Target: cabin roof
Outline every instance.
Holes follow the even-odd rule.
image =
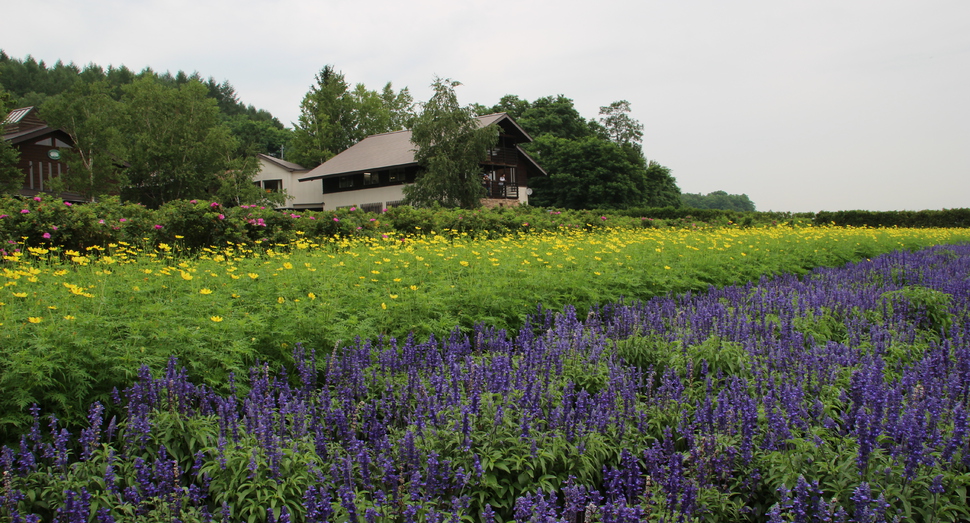
[[[257,156],[282,168],[292,172],[301,171],[309,171],[310,169],[298,164],[280,159],[266,154],[261,153]]]
[[[309,172],[307,177],[299,179],[305,181],[346,174],[408,166],[416,164],[415,155],[415,147],[411,140],[412,134],[410,130],[392,132],[372,135],[343,151]],[[500,126],[505,133],[517,135],[519,142],[531,142],[532,138],[504,112],[476,117],[481,128],[495,123]]]

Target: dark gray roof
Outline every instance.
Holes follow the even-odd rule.
[[[280,159],[269,155],[260,153],[257,157],[264,159],[273,163],[284,169],[288,170],[292,172],[299,171],[309,171],[310,169],[298,164]]]
[[[338,154],[319,166],[311,170],[306,177],[300,178],[300,181],[314,180],[326,177],[407,166],[416,164],[415,155],[415,147],[411,140],[411,130],[405,130],[368,136],[368,137]],[[476,117],[481,127],[500,122],[509,122],[517,131],[522,133],[525,141],[532,141],[531,137],[504,112]]]

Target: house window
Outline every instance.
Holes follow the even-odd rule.
[[[393,183],[394,182],[405,182],[405,172],[404,168],[396,168],[390,170],[389,175],[389,181]]]
[[[354,179],[350,176],[339,177],[338,188],[352,188],[354,185],[353,180]]]
[[[363,185],[374,185],[379,182],[379,178],[378,173],[365,172],[363,175]]]
[[[262,180],[262,188],[266,193],[275,192],[280,192],[282,189],[282,180]]]

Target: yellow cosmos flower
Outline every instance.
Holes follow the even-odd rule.
[[[381,308],[384,310],[388,309],[387,308],[386,303],[381,302],[383,303],[381,303]]]
[[[26,298],[27,297],[27,293],[25,292],[16,292],[12,294],[16,297],[22,298]]]
[[[217,322],[215,323],[221,322],[223,321],[223,317],[219,316],[211,316],[210,319],[213,322]]]
[[[260,276],[259,275],[255,273],[248,273],[248,275],[250,278],[255,280],[256,279]]]
[[[213,291],[207,288],[202,288],[204,289],[200,289],[199,293],[205,295],[213,294],[212,293]]]
[[[286,301],[284,297],[278,297],[277,302],[281,304],[282,304]]]
[[[409,286],[410,290],[414,291],[418,290],[418,286],[414,285]]]
[[[309,299],[314,300],[316,299],[316,295],[314,293],[310,292],[308,295]]]
[[[66,320],[71,321],[76,319],[75,316],[71,315],[65,315],[63,318]]]
[[[235,293],[232,293],[231,296],[233,298],[238,298],[241,296]]]
[[[28,317],[28,321],[31,323],[36,324],[38,324],[42,322],[42,318],[40,317]]]
[[[184,280],[189,281],[193,279],[192,275],[186,272],[182,271],[180,271],[181,278]]]
[[[389,295],[391,299],[397,299],[398,297],[398,295],[396,294],[391,294]]]

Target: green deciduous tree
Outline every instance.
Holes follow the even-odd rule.
[[[546,178],[529,179],[536,189],[532,201],[537,205],[576,209],[633,207],[643,205],[647,191],[645,166],[631,151],[607,140],[594,136],[573,140],[546,135],[535,140],[533,152],[537,160],[550,175]]]
[[[647,191],[645,197],[644,205],[651,207],[672,207],[677,208],[681,207],[681,192],[674,177],[670,173],[670,169],[654,161],[650,161],[646,168],[645,174]]]
[[[622,145],[629,144],[638,144],[642,142],[643,132],[644,127],[641,123],[630,116],[631,109],[629,101],[624,100],[614,102],[608,106],[604,106],[600,107],[600,123],[605,130],[609,139],[615,143]]]
[[[222,124],[216,101],[207,96],[207,87],[200,82],[191,81],[174,88],[165,86],[150,77],[142,77],[124,88],[123,100],[126,110],[120,126],[125,146],[128,182],[122,191],[122,198],[154,207],[175,199],[202,198],[218,187],[218,177],[230,169],[229,160],[236,144],[227,127]]]
[[[230,207],[258,204],[274,206],[284,204],[287,197],[286,191],[267,192],[253,183],[253,178],[259,171],[259,163],[257,157],[252,155],[228,159],[229,167],[225,172],[218,176],[218,187],[215,196],[218,201]]]
[[[366,89],[365,84],[357,84],[352,91],[343,74],[335,70],[332,65],[326,65],[316,76],[316,81],[302,101],[300,119],[295,125],[293,137],[286,155],[289,160],[308,167],[316,166],[368,136],[374,134],[403,129],[413,118],[413,100],[406,87],[396,94],[389,82],[380,93]]]
[[[432,86],[435,92],[413,124],[411,141],[416,147],[415,157],[423,170],[414,183],[404,188],[405,200],[410,205],[421,207],[439,205],[447,207],[475,208],[481,205],[482,191],[481,183],[482,161],[486,158],[487,152],[497,144],[499,131],[494,124],[483,128],[474,117],[472,108],[460,106],[454,89],[461,83],[447,79],[435,78]]]
[[[123,161],[125,157],[119,126],[123,111],[122,104],[111,97],[111,87],[104,79],[89,83],[79,82],[66,92],[47,99],[41,109],[41,117],[52,127],[59,128],[69,134],[74,144],[74,148],[62,150],[62,158],[69,170],[59,178],[57,190],[70,190],[93,199],[104,194],[117,194],[126,182]]]
[[[740,211],[756,211],[755,205],[746,194],[729,194],[722,190],[718,190],[705,195],[698,193],[686,193],[681,195],[681,200],[684,207],[703,209],[718,209]]]

